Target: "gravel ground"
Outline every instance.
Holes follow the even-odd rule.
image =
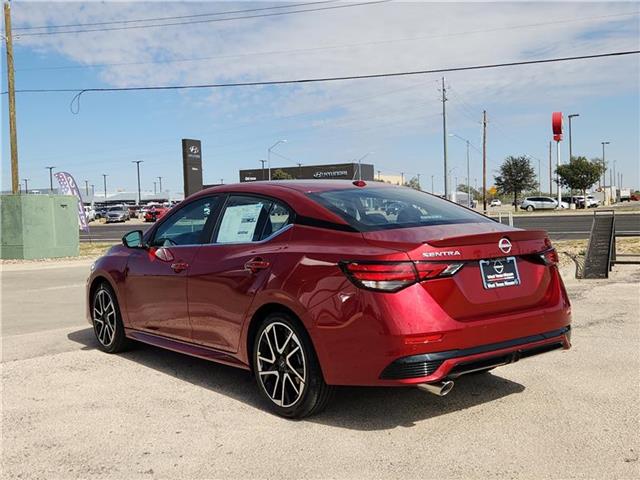
[[[494,373],[460,378],[451,394],[441,398],[413,389],[342,388],[324,413],[304,421],[287,421],[265,412],[252,379],[245,372],[141,345],[125,354],[107,355],[96,350],[91,330],[79,318],[76,326],[3,337],[2,390],[2,478],[82,479],[199,478],[624,478],[640,478],[639,409],[640,362],[639,353],[639,268],[630,266],[616,268],[610,281],[574,281],[570,268],[564,272],[574,307],[573,349],[552,353],[496,369]],[[15,300],[4,295],[3,302]]]

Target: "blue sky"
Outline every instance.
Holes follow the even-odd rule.
[[[19,35],[15,42],[16,88],[76,88],[267,80],[400,71],[638,49],[639,40],[638,6],[632,3],[504,3],[392,3],[237,21],[123,31],[29,37]],[[20,178],[30,178],[30,189],[48,186],[47,164],[71,172],[82,186],[85,179],[102,191],[102,173],[108,174],[108,188],[133,190],[136,183],[134,160],[141,160],[143,190],[153,190],[153,180],[162,175],[164,187],[174,192],[182,190],[180,138],[202,139],[205,183],[237,182],[239,169],[259,166],[270,145],[283,138],[289,142],[278,147],[273,165],[347,162],[373,151],[368,160],[386,175],[422,175],[423,187],[429,189],[432,175],[440,192],[443,179],[439,75],[307,85],[188,91],[88,93],[82,97],[80,112],[74,115],[69,108],[73,93],[17,94]],[[530,154],[536,171],[540,159],[544,189],[548,183],[548,150],[551,111],[581,114],[573,123],[573,153],[592,157],[601,156],[601,141],[610,141],[606,155],[623,175],[625,185],[639,187],[640,65],[638,55],[618,58],[448,74],[448,129],[480,147],[482,109],[488,112],[489,185],[501,160],[508,155]],[[103,3],[13,2],[14,28],[183,15],[279,5],[259,2],[159,3]],[[464,141],[449,137],[449,164],[461,184],[466,174]],[[2,98],[2,189],[10,187],[6,94]],[[471,183],[481,183],[481,155],[472,149]],[[567,160],[568,144],[563,141],[562,156]],[[3,91],[7,88],[3,51]]]

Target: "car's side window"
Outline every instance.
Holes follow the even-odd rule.
[[[289,223],[291,215],[289,209],[284,205],[276,201],[256,197],[233,195],[229,197],[221,216],[220,222],[214,243],[248,243],[263,240],[283,228]]]
[[[155,233],[152,245],[156,246],[189,245],[195,245],[203,243],[203,234],[209,215],[214,211],[216,203],[220,200],[216,197],[206,197],[195,201],[177,211],[170,216],[166,221],[161,224]]]

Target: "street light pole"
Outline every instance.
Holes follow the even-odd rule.
[[[106,180],[108,175],[106,174],[102,174],[103,178],[104,190],[104,200],[106,206],[107,196],[107,182]]]
[[[572,118],[581,116],[579,115],[581,114],[569,114],[568,117],[569,142],[569,162],[571,162],[573,158],[572,151],[572,124],[571,122]]]
[[[471,198],[470,175],[470,142],[469,140],[458,135],[454,133],[450,133],[449,136],[454,136],[460,139],[466,143],[466,150],[467,172],[467,197],[468,195],[467,201],[467,205],[470,209],[471,205]],[[457,181],[455,188],[457,191]]]
[[[143,162],[142,160],[136,160],[138,161],[133,161],[131,162],[136,164],[137,172],[137,183],[138,191],[137,204],[139,207],[141,200],[141,193],[140,172],[140,163],[144,163]]]
[[[265,166],[266,160],[260,160],[259,161],[261,164],[262,182],[263,181],[265,180]]]
[[[85,180],[85,191],[87,198],[89,195],[89,187],[88,180]]]
[[[364,159],[373,152],[367,152],[366,154],[361,157],[357,160],[358,166],[358,180],[362,180],[361,163],[362,160]]]
[[[48,166],[44,168],[49,170],[50,182],[50,192],[52,195],[53,191],[52,170],[57,167],[54,166]]]
[[[605,190],[605,197],[606,205],[610,204],[609,199],[609,198],[606,194],[606,172],[607,168],[605,158],[605,145],[607,145],[611,143],[608,141],[603,141],[602,143],[601,141],[602,147],[602,165],[603,169],[602,182],[602,186]]]
[[[161,195],[162,193],[162,178],[164,177],[159,176],[158,178],[157,176],[159,183],[159,191]]]
[[[431,193],[434,194],[434,176],[436,176],[432,174],[431,177]]]
[[[268,162],[268,180],[271,181],[271,151],[277,146],[282,143],[287,143],[287,140],[281,139],[283,140],[279,140],[274,144],[270,147],[268,149],[267,164]]]
[[[23,180],[25,184],[25,194],[28,194],[29,193],[28,186],[28,181],[31,179],[26,178],[24,179]]]
[[[154,181],[153,183],[154,187],[154,195],[158,194],[157,193],[157,188],[156,190],[157,182]]]

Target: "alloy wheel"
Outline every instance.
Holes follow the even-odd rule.
[[[93,306],[93,317],[95,333],[100,343],[105,346],[109,346],[113,342],[116,330],[116,310],[114,302],[110,293],[106,289],[102,288],[95,295]]]
[[[260,384],[273,403],[281,407],[290,407],[300,400],[305,390],[307,374],[307,368],[304,351],[301,342],[293,330],[286,324],[279,322],[272,322],[261,333],[256,354],[257,358],[257,371]]]

